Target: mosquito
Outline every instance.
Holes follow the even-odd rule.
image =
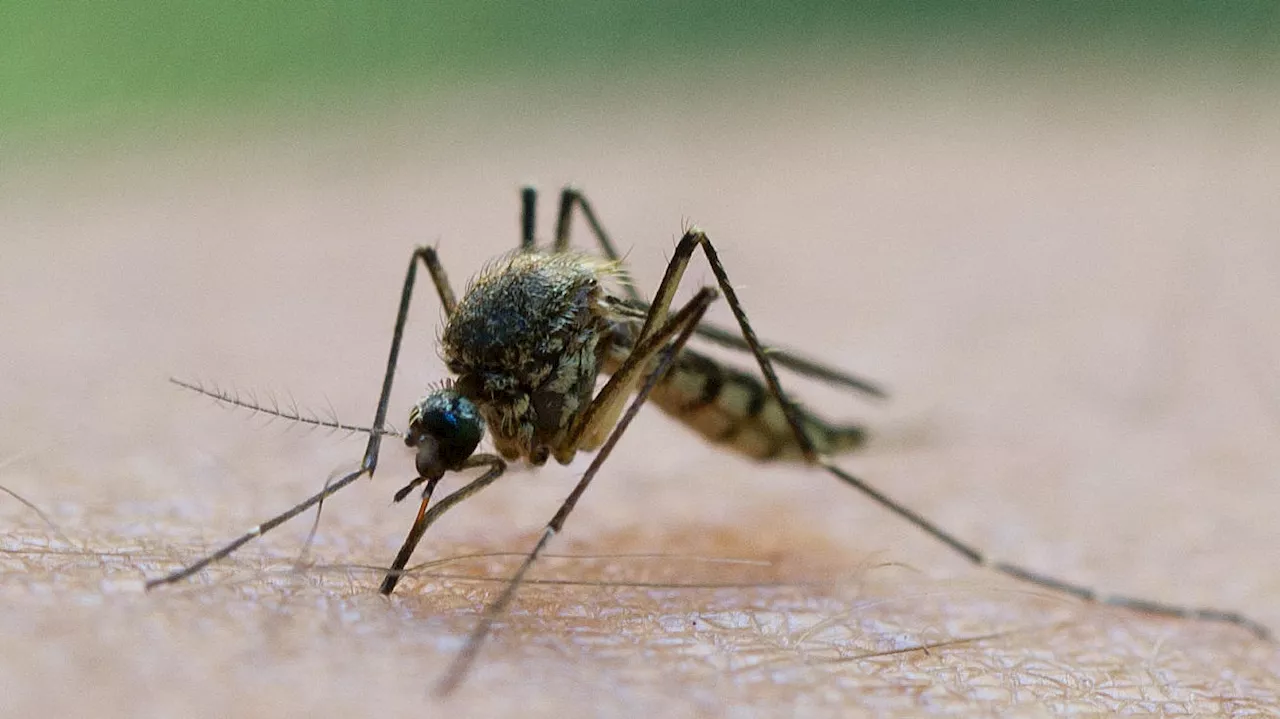
[[[380,586],[381,594],[391,594],[427,528],[443,513],[497,481],[513,461],[541,467],[551,458],[566,465],[581,451],[597,453],[499,596],[485,609],[463,647],[435,689],[442,695],[458,688],[493,627],[511,603],[531,567],[568,518],[640,408],[648,401],[712,442],[755,459],[799,461],[818,468],[860,492],[974,563],[1024,582],[1084,600],[1166,617],[1230,623],[1268,640],[1269,629],[1239,613],[1109,594],[1004,562],[998,562],[831,462],[829,456],[858,448],[866,437],[861,425],[829,422],[792,401],[780,385],[775,366],[873,397],[886,396],[878,385],[783,349],[767,346],[758,340],[711,239],[700,229],[690,226],[679,241],[652,300],[643,299],[586,196],[571,186],[561,192],[553,243],[544,249],[535,242],[536,189],[525,187],[521,193],[521,242],[517,250],[488,264],[457,299],[435,248],[423,246],[413,252],[404,281],[381,391],[361,465],[295,506],[255,527],[213,553],[146,585],[148,589],[185,579],[376,470],[391,391],[419,265],[426,267],[447,318],[440,340],[443,359],[453,378],[428,392],[411,408],[404,442],[415,451],[416,477],[393,495],[397,503],[419,489],[420,506],[413,525]],[[677,308],[673,300],[691,257],[700,250],[717,280]],[[732,368],[686,346],[692,335],[752,355],[760,375]],[[601,254],[578,253],[570,247],[570,226],[576,209],[587,221]],[[481,475],[432,505],[430,498],[446,473],[482,469]],[[708,307],[722,295],[737,324],[735,331],[703,321]],[[487,430],[496,454],[476,451]]]

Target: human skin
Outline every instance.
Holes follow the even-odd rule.
[[[559,182],[574,181],[587,191],[645,287],[654,285],[685,221],[696,221],[716,243],[760,335],[888,384],[892,401],[872,404],[784,374],[784,382],[817,411],[867,421],[873,441],[841,464],[992,555],[1064,578],[1138,596],[1239,610],[1278,628],[1275,522],[1278,391],[1275,336],[1277,111],[1267,94],[1142,96],[1121,83],[1113,87],[959,97],[921,93],[892,108],[818,84],[789,89],[772,111],[742,92],[682,105],[670,98],[578,119],[518,88],[463,92],[451,102],[370,118],[127,143],[83,157],[30,158],[7,166],[0,196],[3,437],[0,482],[44,511],[56,530],[18,501],[0,498],[5,528],[2,697],[8,716],[338,715],[443,711],[430,691],[519,557],[480,558],[423,568],[386,599],[375,588],[412,518],[413,502],[392,506],[390,495],[412,477],[412,453],[388,440],[378,472],[330,500],[305,562],[294,565],[311,523],[304,517],[191,581],[144,594],[142,586],[306,496],[359,459],[363,437],[332,437],[222,409],[164,382],[169,374],[282,397],[357,424],[372,417],[403,271],[415,243],[435,243],[456,285],[517,241],[517,185],[539,180],[545,238]],[[977,569],[815,468],[750,463],[707,445],[651,408],[630,429],[566,527],[520,594],[447,709],[460,715],[826,714],[1035,711],[1236,714],[1275,709],[1280,662],[1275,646],[1236,628],[1087,605]],[[440,521],[418,552],[420,562],[478,552],[525,552],[586,464],[516,472]],[[442,369],[432,348],[440,312],[427,290],[416,296],[392,404],[394,424]],[[546,110],[535,123],[495,120],[492,108],[524,103]],[[712,276],[694,268],[690,288]]]

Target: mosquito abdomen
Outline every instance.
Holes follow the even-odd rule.
[[[674,364],[650,395],[649,401],[671,416],[712,442],[758,460],[799,460],[804,456],[781,405],[760,378],[728,366],[695,351],[686,349],[680,353]],[[850,451],[860,446],[865,441],[865,430],[860,426],[831,424],[802,407],[796,406],[806,434],[819,455],[827,455]],[[614,369],[618,358],[615,354],[605,371]]]

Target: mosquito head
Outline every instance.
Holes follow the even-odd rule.
[[[441,477],[446,471],[456,469],[473,454],[483,435],[485,423],[475,405],[456,391],[452,386],[445,386],[428,393],[411,410],[405,441],[408,446],[417,448],[416,467],[421,476],[428,479]]]

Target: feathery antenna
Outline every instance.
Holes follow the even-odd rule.
[[[247,399],[238,391],[229,391],[215,385],[208,387],[201,383],[170,377],[168,381],[182,388],[210,398],[221,405],[233,408],[248,410],[255,414],[261,414],[315,427],[327,428],[331,430],[371,435],[376,434],[403,437],[402,432],[390,427],[375,430],[369,427],[348,424],[340,422],[330,403],[326,416],[322,417],[310,411],[305,411],[301,409],[295,399],[290,396],[287,407],[282,408],[273,394],[269,403],[261,403],[253,393]]]

